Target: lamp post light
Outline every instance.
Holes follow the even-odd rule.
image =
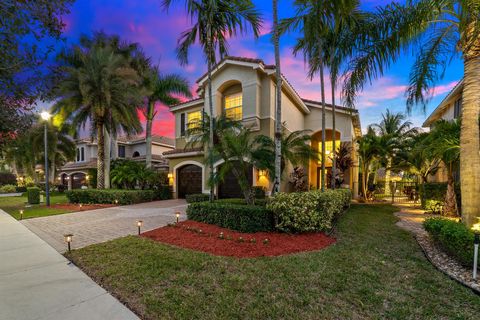
[[[64,237],[64,239],[67,244],[68,248],[68,252],[72,251],[71,250],[71,244],[73,236],[73,234],[65,234]]]
[[[42,111],[40,115],[41,115],[41,117],[44,121],[44,143],[45,165],[45,177],[46,199],[46,206],[50,206],[49,182],[49,175],[48,156],[47,127],[48,121],[51,117],[50,113],[46,111]]]
[[[138,220],[137,223],[138,230],[138,234],[139,236],[141,232],[141,228],[143,224],[143,221],[142,220]]]
[[[176,222],[178,225],[179,222],[180,212],[177,211],[175,214],[176,218]]]
[[[477,223],[472,226],[472,230],[474,233],[474,256],[473,275],[473,279],[476,280],[477,276],[478,255],[480,240],[480,222],[478,223]],[[480,218],[478,218],[479,219],[480,221]]]

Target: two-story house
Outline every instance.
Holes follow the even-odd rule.
[[[435,122],[439,120],[452,120],[461,118],[462,106],[463,79],[458,82],[458,83],[427,118],[424,122],[422,126],[426,128],[431,128],[435,126]],[[429,181],[434,182],[447,182],[448,177],[447,174],[447,170],[445,166],[441,166],[435,175],[429,176]],[[454,176],[458,182],[458,173],[457,171]]]
[[[224,113],[228,116],[242,121],[244,125],[252,128],[256,133],[274,137],[275,110],[275,66],[267,65],[260,59],[226,57],[212,69],[212,96],[214,108],[214,116]],[[210,168],[204,162],[204,150],[200,148],[186,148],[188,138],[186,134],[188,126],[201,117],[203,112],[209,114],[208,102],[207,75],[204,75],[197,80],[199,98],[170,107],[170,111],[175,115],[175,149],[164,153],[165,157],[169,159],[170,172],[176,197],[183,197],[187,194],[198,193],[209,193],[207,182]],[[320,102],[302,99],[285,77],[283,77],[282,94],[282,121],[288,132],[309,129],[312,136],[311,143],[313,148],[321,150],[321,132],[322,115]],[[326,134],[327,140],[326,144],[327,154],[333,151],[332,138],[335,133],[337,145],[342,141],[347,142],[354,146],[353,141],[362,134],[357,110],[350,110],[340,106],[336,107],[336,133],[332,132],[332,106],[327,104],[326,119],[327,127]],[[240,189],[233,175],[228,175],[218,187],[216,194],[220,197],[240,197]],[[355,164],[345,174],[345,182],[352,188],[354,195],[358,194],[358,159],[354,150],[351,155]],[[309,185],[320,189],[320,162],[311,160],[307,168]],[[252,167],[250,183],[256,186],[262,186],[269,190],[273,187],[263,171]],[[286,175],[281,186],[282,191],[289,191],[288,175],[292,172],[291,166],[286,169]],[[327,162],[327,170],[331,170],[331,162]],[[222,165],[221,161],[215,164],[215,169]]]
[[[76,141],[76,157],[75,161],[67,163],[57,170],[57,179],[69,189],[79,188],[88,184],[88,170],[97,168],[97,141],[89,139],[81,139]],[[141,136],[123,136],[117,138],[112,149],[111,155],[111,159],[127,159],[146,162],[146,146],[145,137]],[[152,135],[152,167],[157,170],[162,171],[168,171],[168,161],[163,157],[163,153],[174,149],[174,140],[165,136]]]

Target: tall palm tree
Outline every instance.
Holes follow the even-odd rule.
[[[189,87],[188,80],[176,74],[172,74],[162,75],[159,70],[159,66],[153,66],[144,78],[143,87],[145,88],[147,100],[143,109],[143,112],[146,119],[146,164],[147,168],[151,168],[152,152],[152,148],[151,144],[152,140],[152,126],[153,120],[156,114],[155,107],[155,103],[161,103],[167,105],[171,105],[181,102],[177,96],[177,95],[191,98],[191,93]]]
[[[280,56],[280,28],[278,20],[278,0],[273,0],[273,38],[275,61],[275,75],[276,79],[275,98],[275,155],[274,162],[275,166],[274,179],[272,194],[280,191],[281,179],[282,171],[281,167],[282,151],[282,124],[281,113],[282,107],[281,103],[282,93],[282,80]]]
[[[105,187],[105,169],[105,131],[115,134],[119,128],[127,134],[139,133],[143,130],[136,111],[141,97],[139,90],[140,79],[137,73],[130,65],[129,61],[109,46],[102,47],[96,46],[89,49],[75,45],[72,50],[59,56],[61,78],[56,93],[58,99],[53,108],[53,112],[62,112],[74,127],[84,127],[88,122],[92,127],[91,133],[97,137],[97,188],[101,189]]]
[[[417,57],[410,74],[410,84],[407,90],[407,111],[415,105],[425,106],[431,96],[436,82],[443,78],[444,71],[454,56],[463,57],[464,73],[464,83],[462,105],[462,124],[460,143],[460,165],[462,200],[462,219],[467,226],[471,226],[479,215],[478,209],[480,205],[480,142],[480,130],[478,121],[480,114],[478,103],[480,99],[480,37],[480,7],[477,0],[419,0],[415,1],[407,1],[405,5],[395,3],[379,9],[374,13],[355,44],[358,50],[344,88],[346,100],[349,104],[354,102],[356,93],[362,89],[365,83],[383,75],[389,65],[399,59],[401,53],[408,49],[412,48]]]
[[[222,58],[228,54],[228,38],[234,36],[238,33],[245,34],[250,27],[253,31],[255,38],[259,36],[259,30],[261,26],[261,20],[259,12],[255,9],[253,3],[249,0],[184,0],[188,14],[193,24],[191,28],[183,32],[179,38],[177,50],[177,56],[181,64],[188,64],[188,55],[190,47],[197,42],[200,44],[207,63],[207,90],[210,119],[210,128],[213,128],[214,111],[213,104],[211,78],[212,69],[216,62],[217,54]],[[214,141],[213,130],[210,130],[210,139],[207,148],[207,152],[212,152]],[[164,0],[162,6],[167,10],[171,5],[173,0]],[[210,173],[210,177],[213,177],[214,165],[211,161],[209,164]],[[214,200],[214,189],[212,185],[210,192],[210,201]]]
[[[378,146],[380,154],[384,161],[385,171],[385,194],[391,194],[390,184],[391,178],[391,172],[396,155],[400,152],[405,145],[406,141],[414,136],[417,132],[417,128],[411,128],[412,124],[410,121],[406,121],[406,116],[401,113],[392,113],[388,108],[386,113],[382,114],[382,121],[378,124],[372,125],[372,128],[376,129],[379,137],[379,146]]]
[[[371,171],[371,167],[373,163],[378,157],[378,148],[379,138],[376,134],[375,130],[369,126],[366,134],[356,140],[357,147],[360,160],[360,166],[362,173],[362,191],[365,202],[368,200],[368,184],[369,178]]]

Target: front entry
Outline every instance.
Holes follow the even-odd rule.
[[[177,189],[179,198],[185,198],[186,195],[191,194],[197,194],[202,193],[202,168],[196,165],[189,164],[182,167],[177,170]]]
[[[331,167],[326,167],[325,169],[326,187],[329,188],[331,187],[332,169]],[[321,167],[317,167],[317,190],[321,189]]]
[[[239,184],[234,174],[230,170],[225,176],[223,180],[218,187],[218,198],[243,198],[244,196]],[[248,182],[251,186],[253,183],[253,166],[250,166],[248,170]]]

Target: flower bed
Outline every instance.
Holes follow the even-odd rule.
[[[244,233],[238,232],[212,225],[194,221],[188,220],[175,225],[171,225],[143,233],[142,236],[157,241],[181,247],[209,253],[219,256],[228,256],[242,258],[249,258],[265,256],[277,256],[301,252],[320,250],[334,243],[335,239],[327,236],[323,233],[290,234],[269,232]]]
[[[71,211],[83,211],[99,209],[111,207],[112,207],[117,205],[111,204],[82,204],[81,208],[79,204],[63,203],[65,204],[59,204],[51,205],[51,208],[68,210]]]

